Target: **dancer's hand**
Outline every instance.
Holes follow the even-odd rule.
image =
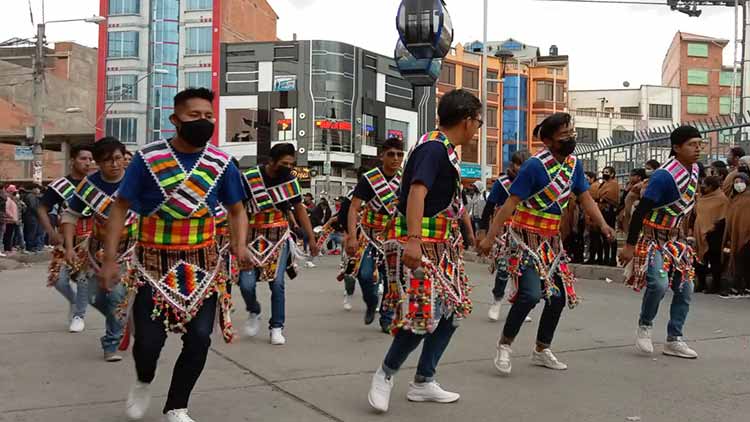
[[[613,228],[606,224],[600,228],[602,234],[606,237],[608,241],[613,242],[616,238],[616,232]]]
[[[77,257],[76,256],[75,250],[72,248],[66,248],[65,251],[65,259],[66,263],[70,266],[73,266],[75,262]]]
[[[355,255],[358,245],[358,239],[354,236],[348,236],[346,242],[346,252],[348,256],[352,257]]]
[[[492,247],[492,242],[490,238],[488,237],[484,237],[479,244],[477,252],[481,255],[486,257],[489,253]]]
[[[248,269],[251,267],[252,263],[251,253],[248,247],[241,247],[237,253],[235,254],[237,259],[238,267],[242,270]]]
[[[99,278],[99,283],[100,287],[106,291],[110,291],[113,286],[117,283],[120,274],[120,270],[119,266],[116,261],[107,259],[105,259],[101,266],[98,276]]]
[[[475,236],[468,236],[468,245],[469,243],[470,247],[475,247],[475,249],[477,244],[477,240]]]
[[[63,244],[63,236],[59,233],[55,231],[49,237],[49,239],[50,245],[54,246],[58,246]]]
[[[422,257],[421,240],[416,238],[409,238],[405,248],[402,260],[404,264],[409,268],[413,270],[418,269],[421,265]]]
[[[634,246],[627,244],[621,249],[621,250],[618,256],[620,262],[623,267],[625,266],[633,259],[634,255]]]
[[[317,244],[318,243],[311,242],[309,245],[310,252],[310,256],[313,257],[317,256],[320,254],[320,250]]]

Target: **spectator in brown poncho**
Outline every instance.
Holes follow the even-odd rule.
[[[598,198],[597,202],[607,224],[613,227],[616,225],[617,214],[619,206],[620,192],[619,184],[615,178],[616,174],[613,167],[608,166],[603,169],[602,176],[603,180],[598,189]],[[603,252],[602,257],[602,264],[615,267],[617,264],[616,258],[617,254],[617,243],[616,239],[608,240],[600,233],[600,244]]]
[[[720,188],[721,180],[719,176],[709,176],[704,179],[700,189],[701,194],[697,199],[694,211],[695,221],[693,228],[693,235],[695,239],[697,261],[696,266],[697,281],[695,287],[695,292],[717,293],[721,284],[722,264],[722,241],[727,208],[730,201]],[[706,276],[709,271],[709,266],[713,281],[709,287],[706,283]]]
[[[585,223],[588,230],[588,258],[585,265],[594,265],[601,264],[603,259],[600,240],[601,234],[595,226],[587,214],[585,217]],[[590,184],[589,191],[594,201],[598,203],[599,197],[599,189],[601,182],[597,177],[596,173],[592,172],[585,172]]]
[[[632,213],[641,197],[641,189],[646,178],[645,169],[633,169],[630,174],[630,179],[626,188],[627,192],[623,201],[623,208],[620,214],[620,225],[623,232],[628,233],[630,221],[632,217]]]
[[[729,255],[729,273],[734,276],[734,286],[732,290],[727,289],[722,293],[723,297],[748,295],[750,286],[750,211],[750,192],[747,188],[749,178],[746,172],[740,172],[733,180],[733,188],[735,195],[731,201],[727,212],[724,242],[728,249]]]
[[[736,193],[733,190],[733,183],[738,173],[738,169],[745,156],[745,151],[739,147],[733,147],[727,155],[727,162],[730,170],[722,185],[722,189],[727,197],[730,198]]]

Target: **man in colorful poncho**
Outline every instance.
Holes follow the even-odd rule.
[[[510,196],[494,220],[488,236],[481,242],[480,251],[486,254],[507,220],[512,219],[501,241],[500,254],[508,256],[508,271],[511,277],[513,291],[510,300],[513,304],[509,312],[501,335],[498,341],[496,357],[494,361],[495,368],[503,375],[509,375],[511,371],[511,346],[528,314],[541,299],[545,299],[544,311],[540,320],[535,349],[532,354],[532,364],[558,370],[567,369],[567,365],[558,361],[550,349],[551,343],[566,301],[571,308],[577,304],[578,300],[574,289],[575,277],[568,266],[568,258],[562,244],[560,229],[561,214],[567,206],[571,192],[576,195],[584,210],[608,238],[614,238],[614,230],[608,226],[588,191],[589,187],[581,162],[572,154],[575,148],[575,134],[571,116],[566,113],[555,113],[545,120],[540,130],[540,136],[545,147],[524,163],[510,189]]]
[[[86,259],[84,240],[88,237],[91,231],[91,214],[88,210],[78,220],[76,226],[76,232],[71,246],[77,253],[76,259],[72,260],[70,265],[66,264],[64,238],[51,223],[49,216],[49,211],[58,206],[62,209],[66,208],[73,197],[77,186],[88,173],[92,163],[92,157],[91,146],[86,145],[72,147],[70,155],[71,163],[71,171],[69,175],[58,179],[49,184],[41,200],[41,204],[37,211],[38,219],[48,235],[52,245],[57,247],[52,254],[52,260],[49,266],[48,286],[53,286],[70,302],[69,331],[75,333],[83,331],[85,327],[84,319],[88,301],[87,282],[84,275],[80,270]],[[76,290],[72,288],[71,281],[76,281]]]
[[[626,271],[626,283],[638,291],[645,287],[636,337],[636,349],[649,356],[654,350],[651,338],[652,327],[661,301],[670,285],[674,293],[670,311],[670,318],[667,328],[667,341],[662,352],[666,355],[689,359],[696,359],[698,354],[683,341],[683,327],[688,314],[693,288],[695,255],[692,248],[683,238],[681,228],[682,223],[695,204],[695,196],[698,185],[699,168],[697,164],[703,145],[701,134],[695,127],[681,126],[673,131],[670,137],[672,147],[671,158],[652,174],[642,198],[633,214],[625,247],[620,252],[620,261],[629,267]]]
[[[62,224],[66,248],[66,260],[73,263],[78,257],[73,247],[77,222],[78,218],[87,218],[86,213],[90,210],[93,214],[93,229],[88,239],[87,262],[82,270],[85,270],[90,301],[105,317],[105,335],[100,339],[106,362],[118,362],[123,358],[116,353],[122,337],[124,309],[119,309],[125,298],[127,289],[124,283],[118,283],[109,291],[98,286],[97,274],[100,269],[107,222],[115,194],[124,175],[124,158],[125,146],[115,138],[103,138],[95,143],[93,149],[93,157],[100,170],[85,177],[78,185],[75,196],[71,199],[69,208],[62,215]],[[125,261],[128,257],[137,227],[137,216],[130,211],[117,252],[122,274],[125,274]]]
[[[249,222],[248,240],[252,261],[251,269],[240,272],[240,288],[249,315],[245,328],[246,336],[255,336],[259,332],[261,308],[256,295],[256,282],[268,282],[271,292],[271,314],[269,322],[270,342],[274,345],[283,345],[286,341],[283,332],[285,320],[285,274],[289,268],[291,274],[295,274],[292,265],[293,252],[297,247],[286,215],[294,209],[294,216],[305,232],[309,239],[315,239],[306,208],[303,204],[298,180],[291,172],[296,160],[295,149],[292,144],[276,144],[271,150],[271,159],[269,163],[249,169],[244,174],[247,186]],[[309,243],[311,255],[316,256],[319,250],[315,241]]]
[[[352,272],[359,281],[366,308],[364,321],[367,326],[373,322],[378,304],[377,284],[385,279],[385,263],[383,259],[383,241],[388,223],[397,211],[398,198],[401,179],[401,167],[404,155],[403,142],[396,138],[390,138],[382,145],[380,153],[381,164],[363,174],[354,190],[347,218],[348,232],[354,234],[348,237],[346,248],[347,255],[353,257],[355,264]],[[391,317],[389,313],[381,309],[380,326],[387,333],[391,322]],[[354,291],[354,283],[347,283],[345,305],[351,303],[351,297]],[[359,233],[359,239],[355,234]]]
[[[397,213],[390,223],[384,247],[389,288],[383,304],[394,311],[392,330],[394,338],[389,350],[373,377],[368,397],[371,406],[382,413],[388,410],[393,378],[411,353],[425,340],[414,381],[410,386],[407,396],[410,401],[451,403],[459,399],[459,394],[443,390],[435,380],[436,367],[460,321],[471,313],[470,287],[463,268],[462,240],[454,224],[465,215],[461,194],[460,167],[455,148],[468,143],[482,125],[480,100],[466,90],[455,90],[443,96],[438,107],[440,125],[438,130],[424,134],[412,150],[404,169]]]
[[[190,394],[204,367],[211,342],[210,338],[218,306],[221,330],[226,342],[232,338],[229,316],[231,301],[227,289],[227,276],[221,261],[217,244],[213,211],[222,203],[228,210],[233,249],[241,267],[249,264],[249,253],[244,245],[247,231],[247,219],[243,204],[246,198],[241,174],[225,152],[207,144],[214,132],[213,93],[205,88],[183,90],[174,98],[174,114],[169,118],[178,130],[173,139],[150,143],[139,151],[126,171],[109,217],[101,277],[110,287],[120,278],[117,251],[129,208],[140,215],[136,244],[131,263],[133,270],[129,283],[134,296],[130,302],[134,331],[133,355],[136,367],[137,379],[128,396],[126,414],[132,420],[142,419],[148,408],[158,359],[169,331],[182,333],[183,348],[176,363],[164,410],[167,422],[190,422],[187,410]]]

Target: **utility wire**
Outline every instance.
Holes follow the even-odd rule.
[[[35,26],[33,13],[32,4],[31,0],[28,0],[29,11],[32,28],[36,27]]]
[[[537,0],[535,1],[558,2],[583,3],[613,4],[628,5],[646,5],[667,6],[666,2],[640,1],[611,0]]]

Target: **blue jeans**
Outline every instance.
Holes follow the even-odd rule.
[[[64,296],[73,307],[73,317],[77,316],[84,319],[89,299],[88,295],[88,280],[84,277],[80,277],[77,281],[77,286],[75,292],[71,285],[70,274],[70,270],[68,266],[63,264],[60,270],[58,280],[54,286],[56,290]]]
[[[415,378],[415,382],[421,383],[434,381],[436,369],[440,359],[445,351],[456,328],[453,324],[453,317],[448,319],[442,318],[433,333],[422,335],[418,335],[406,330],[401,330],[397,333],[385,358],[382,365],[383,371],[389,376],[393,376],[400,368],[409,356],[419,345],[424,338],[424,344],[419,360]]]
[[[339,250],[343,241],[343,234],[339,232],[335,232],[330,235],[330,240],[333,244],[333,250]]]
[[[126,298],[127,290],[123,283],[118,283],[109,293],[99,286],[95,275],[90,275],[88,282],[90,287],[89,292],[91,305],[102,313],[105,318],[105,333],[101,340],[102,348],[105,353],[112,353],[116,351],[122,338],[123,332],[123,321],[117,317],[117,309],[120,304]]]
[[[285,321],[285,273],[290,253],[288,243],[282,247],[281,256],[276,272],[276,276],[274,281],[269,283],[269,287],[271,291],[271,317],[269,321],[269,328],[283,328]],[[247,311],[256,314],[261,314],[261,307],[259,302],[257,301],[256,290],[257,279],[260,271],[256,269],[246,271],[241,271],[239,279],[239,284],[242,296],[245,302]]]
[[[509,276],[507,269],[508,263],[508,259],[505,257],[500,257],[497,261],[496,265],[495,282],[493,290],[492,288],[492,293],[496,301],[502,300],[504,296]]]
[[[379,282],[384,286],[384,297],[387,289],[386,272],[385,263],[384,261],[379,265],[378,270],[379,279],[376,283],[374,276],[376,252],[372,245],[368,245],[364,252],[357,276],[362,291],[363,299],[368,309],[372,309],[378,307],[378,297],[377,288]],[[390,325],[393,319],[393,311],[387,311],[380,309],[380,320],[381,324]],[[354,293],[355,285],[346,283],[346,293],[351,296]]]
[[[533,308],[539,303],[543,296],[542,287],[542,282],[534,266],[526,266],[521,268],[522,273],[519,283],[519,290],[517,297],[508,314],[502,335],[505,339],[511,341],[516,338],[525,319]],[[561,278],[555,274],[554,281],[560,293],[545,301],[544,309],[539,323],[537,335],[537,344],[546,347],[550,346],[566,302],[565,291]]]
[[[646,275],[646,287],[643,297],[641,312],[638,325],[651,327],[658,312],[659,305],[664,296],[669,285],[669,278],[667,272],[663,270],[663,256],[661,251],[654,251]],[[689,310],[693,288],[693,282],[687,282],[681,288],[681,273],[675,272],[672,278],[672,289],[674,293],[670,311],[670,318],[667,328],[668,340],[671,341],[683,336],[683,329]]]

